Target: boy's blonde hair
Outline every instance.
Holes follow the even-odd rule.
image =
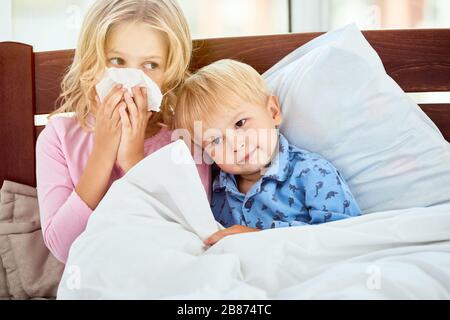
[[[221,108],[232,108],[238,105],[242,101],[259,105],[265,105],[270,95],[261,76],[255,69],[248,65],[231,59],[223,59],[215,62],[198,70],[197,72],[189,77],[179,89],[175,111],[174,126],[176,128],[187,129],[193,139],[194,127],[194,121],[204,121],[208,122],[217,112]]]
[[[95,87],[97,79],[102,75],[107,65],[106,50],[107,39],[112,28],[123,23],[134,22],[143,22],[155,29],[163,32],[167,36],[169,49],[168,54],[167,67],[164,74],[164,80],[161,90],[165,95],[161,107],[161,112],[153,116],[150,121],[151,124],[163,123],[170,123],[171,115],[171,106],[174,105],[175,92],[180,83],[189,75],[188,70],[192,53],[192,40],[187,22],[176,0],[97,0],[89,10],[83,23],[75,53],[74,60],[68,72],[62,82],[62,92],[59,98],[60,107],[49,115],[66,112],[75,112],[76,116],[82,127],[89,131],[93,130],[87,122],[87,117],[95,104],[95,98],[96,92]]]

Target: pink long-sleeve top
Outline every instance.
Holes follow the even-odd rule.
[[[37,190],[42,230],[45,244],[55,257],[62,262],[66,262],[70,248],[75,239],[84,231],[88,220],[93,211],[79,196],[75,191],[75,187],[80,179],[92,150],[94,141],[94,133],[85,131],[79,124],[75,117],[59,117],[50,119],[44,130],[39,135],[36,146],[36,160]],[[145,140],[144,144],[145,156],[149,155],[171,142],[171,131],[163,127],[157,135]],[[210,167],[204,164],[197,166],[203,184],[209,196],[210,184]],[[114,166],[111,175],[108,187],[116,180],[125,175],[121,168]]]

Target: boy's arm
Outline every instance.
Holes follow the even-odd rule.
[[[311,218],[310,224],[315,224],[339,220],[354,216],[360,215],[361,211],[347,183],[337,169],[329,162],[320,157],[316,162],[312,162],[312,166],[306,175],[304,180],[305,192],[305,202],[310,214]]]

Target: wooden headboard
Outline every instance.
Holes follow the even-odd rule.
[[[60,80],[73,59],[74,50],[42,52],[34,52],[30,45],[12,42],[0,42],[0,146],[1,150],[0,169],[0,187],[5,179],[35,186],[35,141],[42,127],[35,127],[34,116],[49,113],[55,109],[55,102],[60,90]],[[432,29],[428,30],[400,30],[366,31],[364,35],[379,54],[389,75],[407,92],[427,92],[450,91],[450,29]],[[265,71],[294,49],[316,37],[322,33],[292,34],[199,40],[194,41],[194,57],[192,63],[192,71],[221,58],[234,58],[252,65],[261,73]],[[449,142],[450,140],[450,100],[445,104],[424,104],[420,106],[436,124]]]

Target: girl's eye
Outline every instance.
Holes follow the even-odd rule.
[[[246,121],[247,120],[243,119],[241,120],[240,120],[235,124],[236,128],[240,128],[244,126],[246,122]]]
[[[144,66],[146,69],[153,70],[157,68],[158,66],[158,64],[154,63],[147,63],[145,64],[144,65]]]
[[[109,60],[110,63],[114,65],[123,65],[124,63],[124,61],[120,58],[113,58]]]
[[[211,141],[211,144],[214,146],[219,145],[221,143],[221,139],[222,138],[219,137],[215,138],[215,139]]]

